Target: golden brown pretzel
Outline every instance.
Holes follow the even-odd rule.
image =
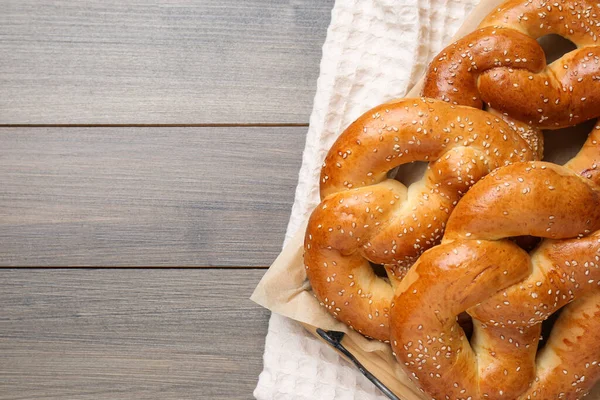
[[[390,310],[392,347],[399,361],[428,395],[436,399],[579,399],[600,377],[600,176],[595,172],[600,165],[600,126],[596,126],[578,155],[564,167],[542,162],[519,163],[498,169],[473,186],[458,204],[449,220],[442,243],[423,254],[399,285]],[[542,321],[569,303],[557,320],[548,342],[541,352],[537,353]],[[547,239],[529,255],[508,238],[523,235],[532,235]],[[470,344],[455,318],[465,310],[473,317],[474,334]]]
[[[388,340],[388,319],[393,287],[374,273],[368,261],[385,265],[392,285],[423,251],[437,243],[441,237],[449,214],[462,194],[483,176],[496,168],[510,163],[535,159],[535,153],[512,127],[492,114],[468,107],[452,106],[441,101],[421,99],[407,99],[375,107],[351,124],[335,143],[326,157],[321,174],[321,195],[323,200],[311,215],[305,237],[305,267],[314,292],[322,304],[337,318],[365,335],[382,340]],[[423,179],[408,189],[398,181],[387,179],[387,173],[394,167],[417,160],[430,162]]]
[[[311,215],[305,237],[305,267],[315,295],[332,315],[367,336],[383,340],[388,340],[390,305],[393,288],[420,254],[437,243],[444,232],[446,220],[460,197],[479,179],[497,166],[516,161],[535,160],[541,151],[538,127],[555,128],[576,123],[600,114],[594,95],[598,90],[594,66],[585,59],[578,59],[584,49],[594,52],[596,26],[590,25],[596,14],[594,10],[577,14],[578,9],[588,4],[574,1],[555,3],[546,11],[539,11],[546,3],[519,0],[508,2],[485,19],[479,30],[446,49],[432,64],[423,89],[424,96],[445,100],[403,100],[381,105],[364,114],[343,133],[327,155],[321,174],[321,203]],[[532,12],[545,21],[544,33],[560,33],[570,38],[581,48],[547,67],[543,50],[535,39],[543,34],[530,25],[535,22]],[[424,179],[409,189],[386,176],[393,167],[416,160],[431,161]],[[560,90],[552,98],[550,91],[570,82],[576,69],[578,81],[591,84]],[[483,107],[483,101],[505,113],[498,117],[478,110],[458,106]],[[368,262],[385,265],[388,281],[376,275]],[[579,19],[581,28],[564,30],[555,21],[570,23],[572,17]],[[545,104],[538,113],[539,121],[530,118],[532,104],[539,100]],[[588,87],[590,91],[588,98],[575,102],[572,97]],[[510,80],[526,73],[527,92],[520,89],[525,83]],[[538,99],[534,94],[540,82],[545,88],[544,96]],[[551,75],[551,81],[539,80]]]
[[[484,102],[491,108],[497,109],[513,118],[539,128],[554,129],[569,126],[600,116],[600,48],[597,43],[600,32],[600,5],[596,2],[581,0],[510,0],[486,17],[480,25],[480,29],[459,40],[442,51],[430,64],[422,94],[426,97],[440,98],[451,103],[481,108]],[[547,34],[558,34],[571,40],[578,48],[546,66],[544,51],[535,40]]]

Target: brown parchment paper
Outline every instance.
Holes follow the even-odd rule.
[[[298,321],[310,332],[316,335],[316,327],[326,330],[342,331],[346,333],[343,344],[364,366],[400,398],[408,400],[427,399],[411,381],[396,361],[388,344],[370,340],[351,330],[344,324],[336,320],[321,306],[311,292],[303,264],[303,243],[307,222],[305,222],[285,247],[260,281],[251,297],[254,302],[274,312]],[[558,131],[545,134],[545,160],[562,164],[576,154],[592,126],[586,127],[569,128],[570,132]],[[451,42],[475,30],[483,18],[505,0],[483,0],[475,8],[456,33]],[[405,97],[419,97],[423,82],[422,76]],[[600,400],[600,385],[597,385],[594,391],[587,397],[592,400]],[[402,171],[409,174],[421,174],[422,170],[418,169]],[[403,176],[403,181],[415,181],[416,176]],[[546,44],[547,52],[553,53],[553,42]],[[557,43],[555,47],[558,52],[561,45]]]

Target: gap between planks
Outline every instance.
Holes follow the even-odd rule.
[[[308,123],[199,123],[197,124],[0,124],[0,128],[137,128],[169,128],[173,127],[178,128],[183,128],[188,127],[192,128],[215,127],[229,127],[233,128],[240,127],[267,127],[271,128],[284,127],[309,127]]]
[[[269,266],[154,266],[150,265],[146,266],[109,266],[111,265],[105,266],[100,265],[98,266],[47,266],[31,265],[9,266],[0,266],[0,270],[27,269],[80,269],[84,270],[107,269],[125,269],[129,270],[140,269],[149,269],[188,270],[192,269],[215,270],[264,270],[269,268]]]

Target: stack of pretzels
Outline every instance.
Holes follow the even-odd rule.
[[[305,268],[315,296],[333,316],[367,337],[390,343],[397,360],[420,389],[431,399],[578,399],[586,395],[600,377],[600,125],[592,131],[580,152],[564,166],[543,162],[543,130],[565,128],[600,116],[600,4],[581,0],[509,0],[485,18],[477,30],[444,49],[430,64],[420,98],[396,100],[370,109],[344,131],[328,153],[321,172],[321,202],[311,215],[305,237]],[[537,38],[554,33],[570,40],[577,48],[548,65]],[[407,187],[392,176],[396,167],[416,161],[429,162],[422,179]],[[542,344],[542,323],[550,318],[553,322]],[[533,249],[523,245],[539,239]],[[374,265],[382,266],[385,273],[377,273]],[[464,320],[470,320],[472,327],[467,330]]]

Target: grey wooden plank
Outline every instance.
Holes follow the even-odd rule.
[[[270,265],[279,252],[292,205],[306,129],[302,127],[92,128],[73,128],[1,128],[0,134],[0,265],[11,266],[254,266]]]
[[[0,399],[250,399],[262,366],[262,357],[269,313],[248,300],[252,290],[264,272],[260,270],[180,270],[174,269],[136,270],[28,269],[0,270]]]
[[[0,1],[0,124],[165,124],[240,123],[307,123],[315,90],[321,52],[334,0],[298,0],[288,1],[266,0],[186,0],[158,1],[80,0],[61,2],[45,0]]]

